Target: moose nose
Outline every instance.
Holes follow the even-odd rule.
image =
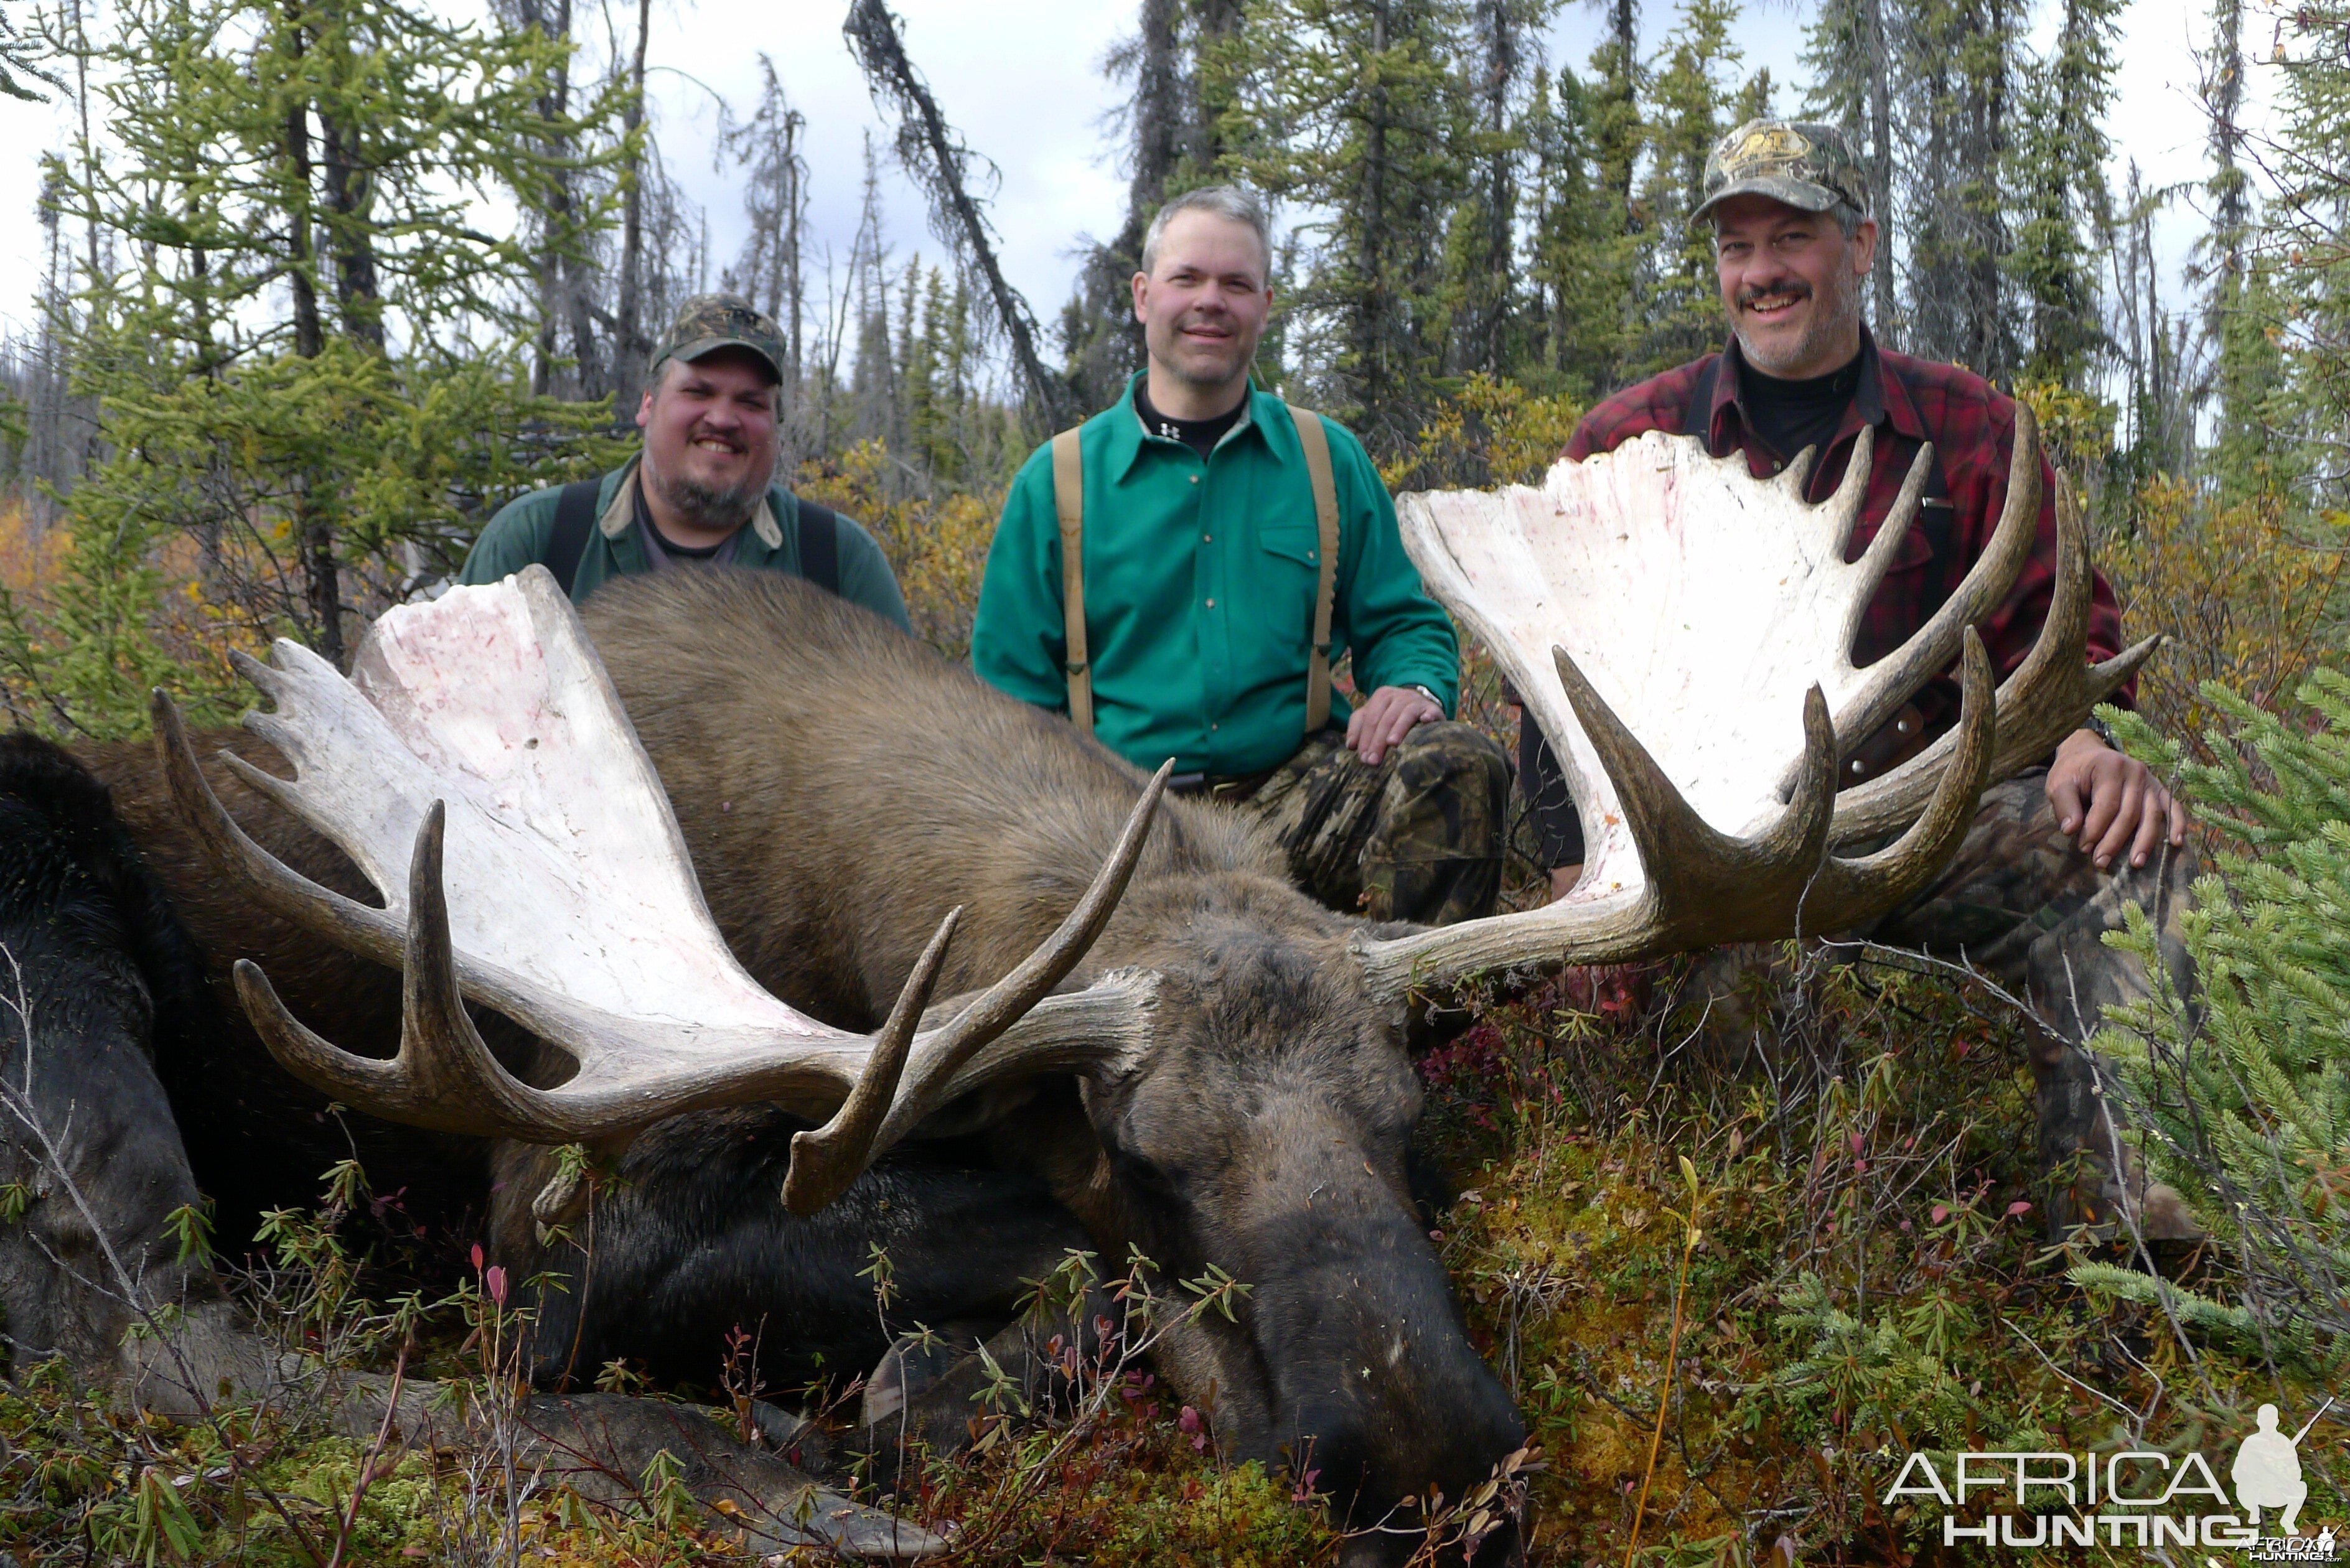
[[[1508,1396],[1469,1341],[1442,1271],[1413,1218],[1363,1215],[1322,1230],[1294,1252],[1301,1264],[1257,1291],[1255,1322],[1265,1365],[1277,1369],[1274,1449],[1286,1449],[1295,1472],[1316,1471],[1314,1486],[1330,1495],[1351,1526],[1405,1522],[1421,1516],[1394,1514],[1405,1496],[1425,1501],[1431,1486],[1455,1502],[1524,1440],[1524,1426]]]

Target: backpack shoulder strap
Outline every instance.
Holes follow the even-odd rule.
[[[1055,505],[1061,545],[1066,649],[1065,663],[1070,719],[1083,731],[1092,733],[1094,719],[1084,599],[1083,553],[1083,491],[1080,431],[1073,428],[1055,435],[1051,443]]]
[[[839,526],[837,515],[832,510],[802,498],[797,501],[797,540],[801,577],[836,596],[840,593]]]
[[[1309,665],[1305,734],[1318,733],[1329,722],[1332,683],[1329,659],[1339,537],[1339,515],[1326,427],[1319,414],[1290,405],[1312,488],[1317,518],[1318,540],[1317,587]]]
[[[594,522],[600,479],[589,479],[565,485],[558,493],[554,524],[545,563],[567,597],[570,596]]]

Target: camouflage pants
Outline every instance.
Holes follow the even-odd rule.
[[[2162,958],[2180,995],[2191,994],[2194,977],[2178,927],[2199,867],[2193,850],[2168,847],[2140,868],[2123,859],[2104,872],[2059,829],[2044,790],[2045,770],[2034,768],[1985,790],[1973,824],[1950,862],[1930,888],[1856,935],[1969,962],[2027,1003],[2052,1033],[2075,1045],[2095,1032],[2107,1004],[2142,1000],[2150,994],[2149,979],[2139,958],[2106,946],[2105,934],[2123,929],[2127,906],[2143,908],[2159,934]]]
[[[1970,832],[1939,878],[1922,894],[1855,934],[1887,945],[1921,950],[1946,960],[1968,962],[2029,1005],[2036,1019],[2031,1063],[2035,1080],[2040,1160],[2051,1171],[2085,1154],[2085,1180],[2051,1194],[2052,1226],[2107,1219],[2116,1199],[2137,1199],[2148,1237],[2176,1239],[2194,1227],[2169,1189],[2144,1188],[2126,1152],[2107,1137],[2096,1066],[2084,1046],[2108,1004],[2142,1000],[2151,994],[2150,978],[2139,956],[2106,946],[2105,934],[2124,929],[2126,907],[2145,909],[2158,936],[2160,957],[2178,995],[2191,999],[2196,978],[2179,929],[2199,866],[2193,849],[2162,846],[2143,868],[2121,859],[2104,872],[2059,829],[2044,790],[2045,769],[2033,769],[1986,790]],[[2116,1183],[2136,1184],[2140,1190],[2124,1195]]]
[[[1374,765],[1366,764],[1334,729],[1313,737],[1243,805],[1268,823],[1287,855],[1293,877],[1309,894],[1336,910],[1438,926],[1492,913],[1498,896],[1503,855],[1509,764],[1499,744],[1469,725],[1449,722],[1420,724]]]

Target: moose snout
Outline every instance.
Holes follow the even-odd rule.
[[[1406,1210],[1300,1228],[1287,1251],[1295,1264],[1255,1292],[1254,1327],[1263,1365],[1274,1370],[1272,1448],[1302,1480],[1309,1472],[1351,1528],[1387,1523],[1408,1529],[1424,1516],[1397,1507],[1407,1496],[1425,1501],[1431,1488],[1455,1501],[1524,1441],[1524,1426],[1510,1397],[1469,1340],[1443,1272],[1415,1218]]]

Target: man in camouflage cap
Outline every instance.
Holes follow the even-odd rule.
[[[775,481],[780,448],[778,413],[786,355],[776,325],[744,298],[709,293],[687,299],[652,353],[637,421],[646,433],[641,455],[595,481],[536,492],[509,503],[489,522],[466,560],[460,580],[470,585],[494,581],[536,561],[546,565],[577,603],[611,577],[695,563],[770,569],[802,576],[906,628],[909,619],[893,574],[877,543],[856,523],[796,496]]]
[[[1818,453],[1804,492],[1816,504],[1836,491],[1864,427],[1875,431],[1867,486],[1847,557],[1855,560],[1879,531],[1920,449],[1934,449],[1919,515],[1868,607],[1852,656],[1864,666],[1898,648],[1950,595],[1985,548],[2002,510],[2017,421],[2013,400],[1966,369],[1879,349],[1862,319],[1862,281],[1876,263],[1878,236],[1859,156],[1838,127],[1760,118],[1732,130],[1711,150],[1692,223],[1710,228],[1731,339],[1725,348],[1599,402],[1577,426],[1565,454],[1576,462],[1654,430],[1699,437],[1717,458],[1741,452],[1756,477],[1775,474],[1807,450]],[[2137,959],[2102,943],[2134,903],[2152,917],[2174,984],[2192,986],[2178,926],[2193,868],[2182,810],[2147,769],[2086,727],[2067,737],[2042,765],[1986,792],[1973,829],[1939,883],[1860,935],[1974,963],[2034,1008],[2041,1157],[2051,1169],[2080,1172],[2049,1192],[2052,1229],[2085,1221],[2109,1228],[2124,1207],[2136,1208],[2147,1236],[2181,1238],[2195,1231],[2174,1192],[2144,1185],[2102,1128],[2096,1067],[2082,1048],[2106,1004],[2146,996],[2150,979]],[[2056,554],[2054,477],[2043,457],[2038,538],[2010,595],[1979,627],[2001,678],[2022,662],[2048,613]],[[1584,859],[1582,830],[1546,741],[1522,722],[1519,768],[1558,896],[1575,886]],[[1862,783],[1915,755],[1957,722],[1957,682],[1945,672],[1850,754],[1842,784]],[[2086,640],[2091,659],[2109,658],[2124,647],[2114,595],[2098,576]],[[1716,958],[1700,971],[1723,979],[1732,966]]]

